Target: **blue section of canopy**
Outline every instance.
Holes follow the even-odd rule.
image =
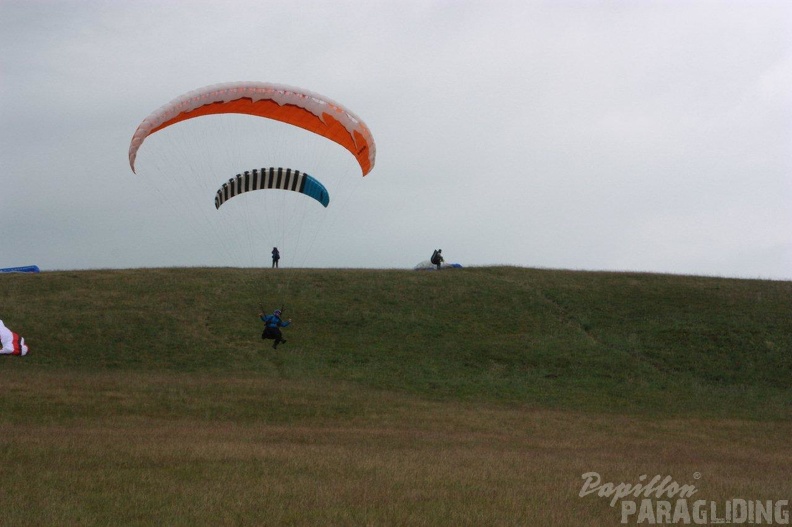
[[[30,266],[25,266],[8,268],[4,268],[0,269],[0,273],[39,273],[40,271],[39,267],[35,265]]]
[[[329,194],[324,186],[317,180],[308,174],[304,174],[305,178],[305,184],[302,193],[303,193],[317,200],[326,208],[329,204]]]

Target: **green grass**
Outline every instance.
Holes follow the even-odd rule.
[[[620,515],[603,498],[578,496],[583,472],[600,471],[604,480],[636,482],[640,474],[670,474],[680,483],[695,482],[703,499],[789,499],[792,489],[788,474],[792,453],[792,283],[624,273],[589,273],[499,267],[462,269],[439,273],[390,270],[314,270],[166,269],[45,272],[38,275],[0,275],[5,324],[25,336],[33,351],[29,356],[0,358],[0,525],[616,525]],[[284,331],[289,342],[276,350],[260,339],[259,302],[272,309],[283,304],[295,324]]]
[[[0,277],[7,306],[6,323],[27,338],[34,351],[24,362],[24,369],[100,371],[111,370],[232,373],[246,372],[286,379],[347,381],[372,389],[400,391],[437,400],[485,401],[610,412],[789,419],[792,388],[792,293],[791,283],[640,274],[563,272],[501,267],[457,270],[442,273],[387,270],[286,270],[184,269],[65,272]],[[284,303],[295,325],[284,330],[290,342],[275,352],[259,337],[261,326],[256,315],[260,301],[271,309]]]

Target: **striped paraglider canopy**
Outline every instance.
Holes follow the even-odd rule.
[[[238,174],[220,187],[215,195],[215,206],[218,210],[222,204],[233,197],[251,191],[273,189],[277,189],[302,193],[314,199],[327,208],[329,201],[329,195],[325,187],[316,179],[305,173],[287,168],[270,167],[246,171],[242,174]]]

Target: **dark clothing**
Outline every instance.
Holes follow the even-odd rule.
[[[282,341],[282,333],[279,327],[266,327],[262,334],[262,339],[272,339],[278,341]]]
[[[280,257],[279,252],[277,248],[273,248],[272,253],[272,268],[278,268],[279,266],[279,261]]]
[[[274,340],[273,348],[277,348],[278,344],[286,342],[282,335],[280,327],[287,327],[290,323],[290,321],[283,321],[278,314],[265,315],[267,316],[262,315],[260,318],[265,324],[265,328],[262,334],[262,339],[267,339]]]
[[[432,264],[436,265],[437,270],[441,270],[441,264],[442,264],[444,260],[441,253],[441,249],[440,251],[439,249],[434,251],[430,261],[431,261]]]

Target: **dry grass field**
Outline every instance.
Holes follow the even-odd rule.
[[[409,395],[364,390],[341,383],[304,383],[236,375],[219,379],[212,376],[104,373],[35,374],[7,369],[1,375],[4,397],[16,400],[15,416],[0,423],[0,479],[5,490],[0,497],[4,525],[521,525],[594,526],[620,524],[620,508],[595,495],[580,497],[584,472],[598,472],[606,482],[636,482],[641,474],[671,476],[680,484],[694,484],[699,490],[697,498],[722,502],[732,498],[779,500],[791,496],[792,423],[690,418],[663,419],[503,405],[428,401]]]
[[[417,274],[315,271],[305,278],[316,283],[305,294],[293,285],[295,326],[285,350],[273,351],[257,339],[257,322],[219,323],[220,313],[240,311],[256,298],[234,293],[235,300],[193,284],[214,283],[213,271],[195,270],[66,273],[2,281],[9,295],[31,298],[17,320],[35,351],[25,359],[5,357],[0,362],[0,525],[233,525],[620,526],[622,502],[594,493],[580,497],[584,473],[597,472],[604,482],[637,484],[640,477],[669,476],[678,484],[696,486],[695,499],[715,503],[721,516],[728,500],[778,501],[792,499],[792,464],[789,359],[788,284],[718,280],[570,274],[507,269],[494,272],[488,293],[477,293],[484,273],[433,276]],[[479,319],[478,336],[497,344],[491,349],[457,336],[475,313],[495,310],[506,302],[511,313]],[[472,306],[455,305],[446,312],[414,300],[437,287],[453,298],[471,297]],[[334,317],[365,320],[355,330],[329,338],[323,322]],[[689,297],[708,308],[664,310],[659,300],[677,297],[687,288]],[[386,325],[400,317],[414,317],[407,331]],[[152,285],[167,301],[136,294]],[[49,305],[60,305],[43,321],[33,314]],[[633,288],[629,302],[611,303],[626,288]],[[742,350],[746,342],[761,342],[761,349]],[[717,328],[717,346],[704,347]],[[377,307],[389,305],[390,318],[378,313]],[[332,290],[323,299],[312,294],[322,288]],[[653,524],[630,516],[628,525]],[[649,499],[676,504],[678,497]],[[720,366],[710,355],[722,349]],[[393,296],[372,298],[379,289]],[[704,353],[691,363],[686,355]],[[659,331],[673,325],[672,336]]]

